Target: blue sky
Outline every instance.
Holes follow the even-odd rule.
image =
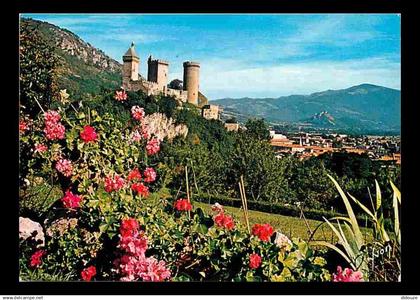
[[[147,68],[146,61],[149,55],[170,61],[169,77],[182,79],[182,61],[192,60],[201,62],[200,81],[200,90],[211,99],[226,97],[275,97],[293,94],[307,94],[324,90],[345,88],[362,83],[370,83],[400,89],[400,16],[395,14],[300,14],[204,15],[80,14],[24,14],[23,16],[46,21],[69,30],[118,61],[122,61],[122,56],[133,40],[141,60],[140,73],[145,76]]]

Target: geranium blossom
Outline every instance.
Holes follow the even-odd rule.
[[[44,132],[48,140],[64,139],[65,137],[65,127],[59,122],[61,118],[61,117],[58,112],[49,110],[51,111],[44,112],[44,121],[45,125]]]
[[[230,230],[234,228],[234,222],[232,216],[228,215],[226,215],[222,212],[220,213],[214,217],[214,220],[217,226]]]
[[[91,281],[92,277],[94,277],[96,274],[96,270],[95,266],[91,266],[81,271],[81,276],[84,281]]]
[[[144,108],[142,108],[138,106],[133,106],[131,109],[131,113],[134,120],[141,121],[142,119],[145,115]]]
[[[263,241],[269,241],[271,236],[273,233],[273,228],[268,224],[255,224],[252,229],[252,234],[257,236]]]
[[[30,261],[30,265],[31,267],[35,267],[39,266],[42,262],[41,258],[46,252],[43,250],[37,250],[31,257]]]
[[[128,181],[139,180],[142,178],[141,173],[138,168],[136,168],[131,171],[130,172],[127,178]]]
[[[156,179],[156,173],[154,169],[150,167],[149,167],[147,168],[146,168],[144,172],[144,177],[145,175],[144,181],[150,183],[150,182],[154,182]]]
[[[46,123],[46,128],[45,126],[44,132],[46,136],[47,139],[51,140],[64,139],[65,137],[65,127],[60,123]]]
[[[157,139],[151,139],[147,144],[146,146],[147,154],[150,155],[156,154],[160,149],[160,141]]]
[[[130,137],[131,141],[136,142],[137,142],[141,141],[142,137],[142,134],[137,130],[136,130],[132,132]]]
[[[261,264],[262,259],[261,258],[258,254],[254,253],[250,255],[249,260],[249,267],[253,269],[257,269]]]
[[[56,123],[60,121],[61,119],[61,118],[60,114],[56,111],[48,110],[50,111],[45,112],[44,115],[44,119],[45,123]]]
[[[276,236],[274,242],[279,248],[283,248],[285,247],[292,246],[292,243],[289,238],[285,235],[279,232],[276,232]]]
[[[187,199],[179,199],[175,202],[174,207],[179,211],[190,211],[192,208],[192,206],[189,200]]]
[[[120,233],[123,237],[137,233],[139,226],[138,222],[136,219],[132,218],[128,218],[121,221],[120,229]]]
[[[96,140],[97,138],[97,134],[95,130],[92,126],[86,125],[83,130],[80,134],[81,139],[86,143],[92,142]]]
[[[125,181],[120,175],[116,174],[112,177],[108,176],[105,178],[105,183],[104,185],[105,191],[109,193],[113,191],[117,191],[121,189],[125,185]]]
[[[135,191],[141,196],[147,198],[149,194],[149,190],[147,186],[146,186],[142,183],[134,183],[131,185],[131,189]]]
[[[123,90],[121,91],[116,91],[114,97],[115,100],[120,101],[125,101],[127,98],[127,93]]]
[[[66,191],[66,192],[63,198],[61,199],[64,206],[64,207],[68,208],[72,208],[72,209],[81,207],[80,206],[80,203],[82,199],[81,196],[74,194],[70,191]]]
[[[24,133],[28,128],[28,127],[27,123],[23,120],[22,119],[19,123],[19,131],[20,133]]]
[[[343,271],[340,265],[337,268],[337,273],[333,273],[333,281],[336,282],[362,282],[363,280],[363,273],[360,271],[353,271],[355,270],[349,268],[345,268]]]
[[[43,144],[37,144],[39,143],[35,144],[34,153],[42,153],[48,150],[48,147],[47,146]]]
[[[114,261],[114,265],[117,267],[116,272],[121,275],[120,280],[123,281],[135,281],[139,280],[146,281],[163,281],[170,278],[171,274],[164,261],[159,261],[152,257],[146,257],[145,253],[147,249],[147,237],[145,236],[143,231],[138,231],[138,222],[132,218],[122,220],[120,228],[120,239],[118,247],[122,252],[122,256]]]
[[[55,169],[64,175],[64,176],[69,177],[72,175],[73,169],[72,163],[70,160],[66,159],[61,159],[59,160],[58,160],[55,167],[57,168]]]

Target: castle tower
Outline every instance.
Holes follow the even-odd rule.
[[[153,60],[151,55],[150,57],[149,55],[148,62],[148,81],[157,83],[160,91],[164,91],[167,87],[169,63],[166,61],[158,59]]]
[[[200,66],[198,62],[194,62],[188,61],[183,63],[184,68],[183,81],[183,89],[187,91],[188,92],[187,101],[188,103],[192,103],[193,104],[198,105],[199,80],[199,72]]]
[[[136,53],[134,47],[134,42],[132,42],[131,46],[123,56],[123,72],[122,70],[123,76],[123,87],[126,87],[130,81],[130,80],[137,81],[139,78],[139,69],[140,61],[139,57]]]

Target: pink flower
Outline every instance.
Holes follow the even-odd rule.
[[[142,137],[141,133],[137,130],[136,130],[131,133],[131,137],[130,137],[133,142],[137,142],[141,141]]]
[[[188,211],[192,210],[192,206],[189,200],[187,199],[179,199],[175,202],[174,207],[179,211]]]
[[[41,258],[46,252],[43,250],[38,250],[31,256],[30,265],[32,267],[38,267],[42,262]]]
[[[121,189],[125,185],[125,181],[122,177],[117,174],[112,177],[108,176],[105,179],[105,183],[104,185],[105,191],[109,193],[113,191],[117,191]]]
[[[42,153],[48,150],[48,147],[47,146],[43,144],[37,144],[39,143],[35,144],[35,148],[34,153]]]
[[[92,280],[90,279],[96,275],[96,270],[95,266],[91,266],[87,268],[86,268],[81,272],[81,276],[84,281],[90,281]]]
[[[149,190],[147,186],[146,186],[142,183],[134,183],[131,185],[131,189],[137,192],[140,196],[145,197],[145,198],[149,196]]]
[[[81,139],[86,143],[95,141],[97,138],[97,133],[96,133],[94,128],[88,125],[86,125],[83,130],[80,134]]]
[[[73,167],[71,161],[67,159],[60,159],[56,164],[56,170],[63,174],[65,177],[69,177],[72,176],[73,171]]]
[[[81,207],[80,206],[81,198],[79,195],[74,194],[70,191],[66,191],[65,196],[61,199],[64,206],[64,207],[68,208],[72,208],[72,209]]]
[[[261,258],[258,254],[254,253],[250,255],[249,260],[249,267],[252,269],[257,269],[261,264],[262,259]]]
[[[147,154],[150,155],[156,154],[160,149],[160,141],[156,139],[153,139],[149,141],[146,146]]]
[[[333,282],[363,282],[363,273],[360,271],[354,271],[353,269],[345,268],[343,272],[341,266],[337,266],[337,273],[333,273]]]
[[[255,224],[252,229],[252,234],[257,236],[263,241],[269,241],[271,236],[272,235],[274,231],[272,227],[268,224]]]
[[[138,106],[133,106],[131,109],[131,113],[133,118],[138,121],[142,120],[142,119],[144,116],[145,115],[144,108],[142,108]]]
[[[142,124],[141,129],[141,134],[144,139],[149,139],[150,135],[149,131],[149,127],[146,124]]]
[[[147,237],[145,236],[143,231],[138,232],[138,223],[135,219],[131,218],[122,221],[120,228],[120,239],[118,247],[122,253],[121,257],[114,260],[114,265],[117,269],[116,272],[121,275],[120,280],[123,281],[135,281],[139,280],[146,281],[163,281],[170,278],[171,274],[164,261],[159,261],[152,257],[146,257],[147,243]]]
[[[138,180],[142,179],[140,178],[142,177],[140,172],[138,168],[136,168],[131,171],[130,172],[127,178],[128,181]]]
[[[154,169],[150,167],[149,167],[145,169],[144,174],[145,178],[144,181],[148,183],[153,182],[156,180],[156,173]]]
[[[120,101],[125,101],[127,99],[127,95],[125,91],[123,90],[121,91],[116,91],[114,97],[115,100]]]
[[[51,140],[64,139],[65,137],[65,127],[60,123],[46,123],[46,128],[45,126],[44,132],[46,136],[47,139]]]
[[[61,119],[61,117],[57,111],[54,111],[50,110],[44,113],[44,119],[45,123],[56,123],[60,121]]]

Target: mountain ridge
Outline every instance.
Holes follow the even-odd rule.
[[[399,90],[367,83],[364,83],[347,88],[335,90],[330,89],[305,95],[292,95],[273,98],[252,98],[248,97],[238,98],[223,98],[210,101],[211,104],[222,105],[224,114],[238,116],[243,119],[250,117],[256,117],[263,118],[271,123],[277,123],[298,124],[307,126],[345,130],[353,130],[357,132],[373,131],[400,132],[401,128],[401,94]],[[329,112],[327,118],[317,117],[323,112]],[[334,118],[332,123],[327,119]]]

